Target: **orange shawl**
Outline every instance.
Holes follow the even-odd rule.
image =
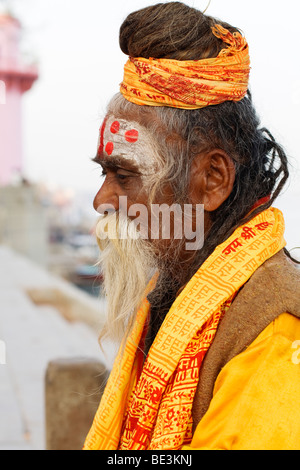
[[[192,407],[202,361],[206,352],[213,341],[219,321],[230,305],[238,291],[260,265],[285,246],[284,235],[284,221],[281,212],[273,207],[257,215],[245,225],[238,228],[225,242],[218,246],[188,283],[176,299],[166,317],[156,337],[145,362],[141,348],[146,329],[149,310],[148,300],[144,301],[138,313],[135,326],[126,344],[123,355],[118,354],[92,426],[84,446],[85,450],[116,449],[147,450],[164,449],[175,450],[190,442],[192,437]]]
[[[215,36],[230,45],[221,51],[216,58],[198,60],[182,61],[168,59],[140,58],[129,58],[124,68],[124,78],[119,90],[128,101],[139,105],[166,106],[187,109],[194,109],[221,103],[228,100],[239,101],[246,95],[250,70],[250,63],[248,45],[244,37],[238,32],[232,33],[218,24],[212,30]]]

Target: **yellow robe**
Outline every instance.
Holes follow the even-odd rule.
[[[273,207],[255,217],[244,226],[239,227],[205,262],[176,299],[165,319],[144,363],[142,351],[138,347],[144,333],[149,310],[146,298],[139,310],[133,330],[125,345],[124,353],[120,350],[91,428],[84,445],[85,450],[127,449],[131,450],[202,449],[265,448],[278,445],[282,433],[285,437],[279,448],[296,445],[297,439],[290,436],[300,428],[297,418],[297,411],[291,412],[293,423],[288,424],[286,418],[294,405],[299,383],[294,376],[299,373],[297,345],[300,338],[299,320],[287,314],[280,316],[281,312],[294,312],[288,306],[281,310],[266,323],[268,327],[249,341],[250,346],[243,352],[235,356],[220,372],[214,386],[214,394],[207,411],[192,435],[192,424],[197,422],[193,413],[197,383],[201,384],[201,366],[204,354],[214,350],[214,337],[221,317],[229,318],[226,313],[236,293],[243,287],[258,268],[282,249],[285,244],[283,237],[284,224],[281,213]],[[232,324],[228,330],[234,333],[234,337],[247,336],[248,322],[234,330]],[[276,443],[268,444],[267,439],[271,432],[279,436]],[[225,356],[226,343],[231,344],[227,337],[221,345],[221,357]],[[256,294],[246,306],[254,310]],[[251,434],[257,438],[255,442],[247,436]],[[268,304],[261,316],[267,315]],[[241,318],[241,309],[236,317]]]
[[[184,446],[182,450],[300,450],[300,408],[299,404],[300,384],[300,320],[292,315],[284,313],[271,323],[255,340],[246,350],[229,361],[219,374],[214,387],[213,397],[208,410],[198,425],[189,446]]]

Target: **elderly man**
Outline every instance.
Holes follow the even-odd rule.
[[[287,160],[284,152],[266,128],[261,128],[248,89],[250,64],[247,41],[237,29],[177,1],[152,6],[130,14],[120,28],[120,47],[128,56],[120,91],[110,102],[100,133],[95,161],[101,165],[105,180],[95,198],[94,208],[102,214],[97,229],[108,303],[107,335],[123,341],[93,423],[83,449],[155,450],[170,449],[300,449],[300,411],[297,403],[300,386],[300,324],[299,273],[285,248],[283,215],[272,205],[288,178]],[[156,208],[172,208],[164,222]]]

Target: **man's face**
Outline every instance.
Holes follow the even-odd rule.
[[[128,208],[133,204],[139,203],[147,205],[148,198],[147,185],[147,176],[153,175],[155,168],[155,159],[151,147],[151,139],[145,128],[141,127],[138,123],[134,122],[117,119],[113,115],[103,121],[98,142],[98,151],[95,161],[102,166],[105,181],[94,199],[94,209],[101,213],[107,206],[111,210],[117,211],[124,208],[120,207],[120,196],[127,197]]]
[[[135,220],[144,238],[153,241],[153,216],[149,199],[150,188],[149,183],[149,177],[153,180],[153,176],[159,175],[157,160],[154,149],[154,145],[147,130],[136,122],[122,120],[110,115],[102,124],[98,141],[98,151],[95,160],[102,167],[105,180],[94,200],[94,208],[101,214],[114,211],[128,215],[129,219]],[[172,204],[172,191],[168,185],[164,185],[163,189],[153,202],[157,204]],[[157,238],[155,234],[155,245],[158,246]]]
[[[159,166],[160,158],[155,151],[155,144],[148,131],[136,122],[119,119],[110,115],[102,124],[98,141],[98,151],[95,161],[102,166],[105,181],[94,199],[94,208],[101,214],[115,212],[122,213],[135,222],[143,238],[149,240],[161,256],[173,258],[174,250],[179,251],[185,256],[185,251],[182,247],[186,238],[190,240],[194,237],[195,242],[189,246],[194,246],[202,242],[202,223],[199,223],[203,213],[197,212],[195,219],[195,211],[191,214],[187,208],[174,203],[174,195],[170,184],[166,183],[161,185],[158,193],[150,203],[149,198],[151,186],[149,180],[153,181],[153,176],[159,178]],[[198,233],[194,232],[197,225]]]

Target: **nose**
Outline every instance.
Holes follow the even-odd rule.
[[[93,202],[93,206],[96,211],[102,215],[109,213],[114,212],[119,210],[119,198],[112,185],[107,182],[107,178],[102,185],[96,195]]]

